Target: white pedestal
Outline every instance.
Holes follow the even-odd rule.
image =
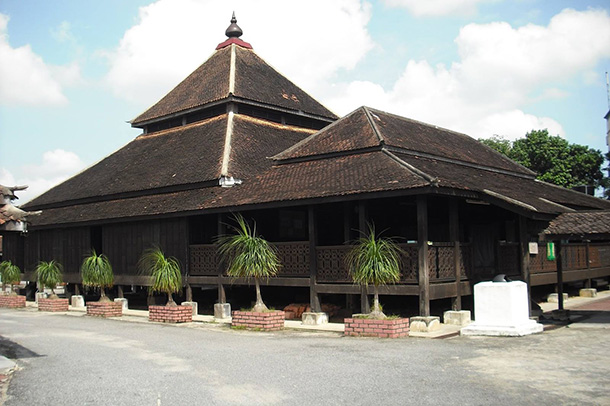
[[[122,309],[123,311],[127,311],[128,309],[128,299],[124,298],[116,298],[115,297],[114,302],[118,302],[122,303]]]
[[[305,325],[318,325],[327,324],[328,322],[328,317],[326,313],[322,312],[304,312],[302,315],[302,323]]]
[[[74,307],[85,307],[85,303],[84,298],[82,295],[75,295],[71,296],[71,306]]]
[[[186,301],[181,303],[182,306],[191,306],[192,308],[192,314],[193,316],[197,316],[198,314],[198,302],[190,301]]]
[[[214,305],[214,319],[217,320],[225,320],[230,318],[231,316],[231,307],[230,303],[217,303],[215,304]]]
[[[461,329],[461,335],[510,336],[522,336],[543,331],[543,326],[535,321],[529,319],[529,315],[527,291],[527,285],[519,280],[514,282],[482,282],[475,285],[474,290],[475,314],[475,321],[466,327]]]

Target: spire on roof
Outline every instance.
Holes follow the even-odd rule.
[[[225,35],[230,38],[236,37],[234,38],[236,38],[240,37],[243,33],[242,29],[237,25],[237,21],[235,16],[235,12],[233,12],[231,20],[231,24],[227,29],[225,32]]]
[[[228,38],[223,42],[216,47],[216,51],[217,50],[224,48],[232,44],[235,44],[241,47],[248,49],[252,49],[252,46],[250,44],[243,41],[239,38],[243,33],[242,29],[237,25],[237,20],[235,16],[235,12],[233,12],[230,26],[226,29],[225,33]]]

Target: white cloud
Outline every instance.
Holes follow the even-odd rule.
[[[0,14],[0,65],[0,104],[7,105],[59,105],[67,103],[67,99],[62,91],[62,84],[67,83],[80,83],[80,71],[76,65],[54,67],[46,64],[41,57],[34,52],[29,45],[13,49],[8,42],[8,32],[7,28],[9,20],[8,15]],[[67,82],[63,81],[69,78]]]
[[[62,21],[57,28],[51,30],[51,34],[53,38],[59,42],[67,42],[65,41],[74,42],[75,38],[71,31],[71,24],[67,21]]]
[[[239,25],[244,31],[243,40],[251,43],[258,54],[306,90],[312,92],[325,86],[340,69],[352,69],[374,45],[366,29],[372,10],[368,3],[355,0],[292,2],[278,0],[256,1],[238,0],[223,2],[208,0],[160,0],[140,9],[139,22],[125,33],[117,49],[106,54],[111,65],[106,80],[116,95],[144,106],[156,101],[205,60],[214,50],[217,44],[225,40],[224,30],[228,27],[232,11],[235,10]]]
[[[41,194],[72,176],[84,168],[84,164],[80,158],[75,153],[60,149],[56,149],[43,153],[41,162],[34,164],[26,165],[18,169],[18,175],[16,175],[5,168],[0,168],[0,184],[8,186],[19,185],[29,185],[28,189],[18,193],[19,200],[15,204],[22,204]]]
[[[477,4],[487,0],[383,0],[383,2],[389,6],[406,8],[412,14],[419,17],[428,16],[443,16],[459,14],[460,15],[473,15],[477,10]]]
[[[443,65],[432,66],[426,61],[409,61],[401,76],[388,91],[373,83],[357,82],[335,86],[344,90],[326,100],[330,107],[343,114],[363,104],[383,109],[402,115],[467,133],[475,137],[488,137],[494,134],[501,134],[511,138],[521,137],[531,129],[548,128],[551,133],[563,135],[564,131],[558,122],[548,117],[536,117],[523,111],[527,103],[545,98],[562,98],[568,96],[561,86],[573,80],[584,80],[600,60],[610,57],[610,18],[605,11],[591,10],[580,12],[568,9],[552,18],[547,27],[531,25],[515,28],[504,22],[485,24],[470,24],[464,27],[455,41],[461,59],[449,66]]]

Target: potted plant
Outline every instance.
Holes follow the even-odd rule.
[[[47,288],[51,289],[51,295],[47,298],[38,298],[38,309],[41,311],[50,311],[55,312],[68,311],[68,299],[61,299],[56,295],[55,290],[58,284],[62,283],[63,266],[58,262],[54,260],[49,261],[42,261],[37,264],[35,271],[36,278],[41,288],[42,289]]]
[[[92,250],[90,255],[85,258],[81,266],[81,276],[83,285],[91,288],[100,290],[100,299],[96,302],[91,302],[87,304],[87,315],[106,317],[118,317],[122,316],[122,304],[111,301],[106,295],[105,289],[113,286],[114,277],[112,267],[107,257],[103,254],[97,254],[95,250]]]
[[[180,292],[182,288],[182,278],[180,265],[177,259],[173,257],[166,257],[162,250],[158,247],[145,250],[138,263],[138,268],[142,273],[150,276],[152,280],[150,288],[152,292],[167,293],[168,299],[166,306],[149,306],[149,320],[153,321],[179,323],[180,322],[192,322],[192,306],[178,306],[173,299],[172,294]]]
[[[5,292],[5,285],[8,284],[12,287],[8,295],[0,295],[0,307],[8,307],[10,308],[25,307],[25,296],[17,295],[14,286],[21,282],[21,269],[10,261],[4,261],[0,263],[0,276],[2,280],[2,291]]]
[[[400,337],[408,335],[408,319],[394,318],[388,319],[382,310],[379,301],[379,286],[398,282],[400,278],[401,258],[400,259],[401,250],[393,240],[377,236],[373,225],[369,225],[369,232],[359,239],[346,256],[346,264],[355,283],[367,287],[373,284],[374,294],[373,306],[370,313],[365,315],[356,315],[351,318],[345,319],[345,335],[359,335],[385,337]]]
[[[227,265],[227,274],[233,277],[254,278],[256,293],[256,302],[251,311],[232,311],[232,326],[237,326],[269,330],[275,330],[283,328],[284,322],[284,311],[269,311],[262,299],[260,287],[260,279],[275,276],[279,270],[280,264],[278,256],[273,246],[256,233],[256,223],[252,229],[242,215],[235,215],[236,226],[231,226],[236,234],[218,237],[219,253]]]

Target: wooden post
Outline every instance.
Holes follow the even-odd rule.
[[[590,276],[591,276],[589,271],[590,267],[590,241],[586,240],[588,241],[585,242],[586,256],[587,280],[586,278],[585,282],[585,288],[589,289],[590,288],[592,287],[592,280]]]
[[[186,292],[185,297],[186,295],[186,301],[188,302],[192,302],[192,289],[190,285],[190,284],[187,283],[186,286]]]
[[[560,240],[555,243],[555,250],[557,270],[557,282],[558,304],[558,310],[564,310],[563,295],[563,272],[562,249],[562,241]]]
[[[461,291],[461,277],[460,256],[461,256],[459,236],[459,224],[458,201],[452,198],[450,201],[449,213],[450,217],[449,219],[450,239],[454,247],[454,267],[456,282],[456,296],[453,300],[452,307],[453,311],[458,311],[462,310]]]
[[[222,283],[222,279],[224,272],[224,265],[222,260],[219,260],[218,269],[218,303],[226,303],[226,295],[224,287]],[[223,222],[223,218],[222,213],[218,213],[217,218],[217,232],[218,236],[226,234],[226,227]]]
[[[121,285],[117,285],[117,290],[118,298],[124,298],[124,293],[123,286]],[[76,285],[76,290],[78,290],[78,285]]]
[[[344,243],[348,243],[350,240],[352,224],[351,223],[351,213],[350,211],[352,206],[350,202],[344,202],[343,207],[344,212],[343,213],[343,221]],[[347,293],[346,296],[346,309],[348,309],[350,313],[353,313],[353,307],[354,295]]]
[[[523,280],[527,285],[528,309],[528,315],[531,315],[531,305],[530,282],[530,272],[529,267],[530,263],[529,244],[529,240],[527,230],[527,219],[523,216],[520,215],[518,223],[519,233],[519,242],[521,261],[520,260],[521,271],[521,275]]]
[[[80,294],[80,289],[79,284],[75,284],[75,295],[80,295],[81,293]]]
[[[312,312],[321,312],[321,306],[318,294],[316,288],[317,262],[316,245],[317,247],[317,239],[315,223],[315,212],[313,206],[308,206],[308,227],[309,249],[309,258],[310,280],[310,307]]]
[[[358,210],[359,232],[362,234],[367,232],[367,226],[366,203],[363,201],[358,201]],[[361,313],[367,314],[370,313],[370,305],[368,297],[368,286],[361,286]]]
[[[419,294],[419,312],[420,316],[430,316],[430,299],[429,276],[428,243],[428,225],[427,202],[426,197],[422,195],[417,195],[417,217],[418,239],[418,272]]]

